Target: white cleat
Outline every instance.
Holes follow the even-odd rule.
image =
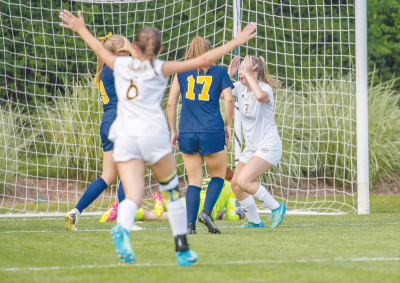
[[[65,216],[66,228],[68,230],[73,231],[77,231],[78,229],[78,219],[80,215],[80,212],[75,208],[74,208]]]

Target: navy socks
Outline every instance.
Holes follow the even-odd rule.
[[[118,198],[120,204],[125,198],[125,196],[123,186],[121,181],[119,182],[118,193]]]
[[[216,203],[219,197],[224,186],[224,181],[222,178],[216,177],[212,177],[207,189],[205,202],[204,207],[205,211],[210,213],[211,214]]]
[[[200,204],[200,196],[201,188],[195,186],[189,185],[186,192],[186,204],[187,216],[188,224],[195,224],[196,222]]]
[[[77,208],[78,209],[80,213],[86,208],[93,202],[97,199],[97,198],[108,186],[106,182],[101,178],[98,178],[90,184],[88,188],[86,190],[77,204],[75,208]]]

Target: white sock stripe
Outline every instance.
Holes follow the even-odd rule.
[[[306,263],[329,262],[368,262],[391,261],[400,261],[400,257],[363,257],[344,259],[341,257],[338,258],[326,259],[311,259],[277,260],[252,260],[216,262],[198,262],[197,265],[235,265],[252,264],[277,263],[281,264]],[[17,271],[30,271],[53,270],[76,269],[103,268],[109,268],[118,267],[127,268],[144,267],[148,267],[177,266],[176,262],[172,263],[136,263],[133,265],[120,264],[98,265],[65,266],[40,267],[4,268],[0,268],[0,271],[6,271],[10,272]]]

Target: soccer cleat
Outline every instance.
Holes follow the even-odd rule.
[[[130,242],[129,231],[126,231],[120,224],[116,224],[111,230],[111,237],[114,242],[115,246],[115,251],[120,259],[121,259],[123,263],[127,263],[129,264],[134,262],[135,260],[135,255],[132,249]]]
[[[240,221],[241,220],[245,218],[245,213],[242,208],[238,208],[236,213],[239,217]]]
[[[180,266],[189,266],[197,261],[198,257],[197,253],[193,251],[189,250],[188,250],[184,252],[176,252],[176,255],[179,267]]]
[[[203,211],[199,214],[198,218],[199,222],[200,222],[206,225],[209,231],[209,233],[216,234],[221,234],[221,233],[219,229],[215,224],[210,216],[208,215]]]
[[[282,223],[283,217],[285,213],[286,209],[286,205],[283,203],[279,202],[280,207],[276,209],[271,211],[270,219],[272,220],[271,223],[271,228],[273,228],[277,227]]]
[[[254,223],[249,221],[244,224],[238,227],[241,228],[264,228],[265,226],[263,222],[262,221],[258,224],[256,224]]]
[[[71,231],[77,231],[78,229],[78,218],[80,214],[79,210],[78,210],[75,208],[74,208],[65,216],[66,228],[67,229]]]
[[[189,223],[188,225],[188,229],[187,234],[197,234],[196,231],[196,229],[195,224],[193,224]]]
[[[100,220],[101,223],[107,222],[111,222],[115,220],[117,217],[118,207],[119,203],[117,203],[113,202],[111,207],[104,213],[103,214]]]
[[[156,215],[156,216],[161,217],[163,213],[164,209],[164,204],[162,196],[161,197],[160,193],[155,193],[152,195],[155,206],[154,204],[154,211]]]

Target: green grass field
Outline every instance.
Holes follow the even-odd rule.
[[[198,229],[198,234],[189,236],[191,248],[199,254],[198,264],[188,268],[178,267],[174,256],[172,235],[167,222],[155,222],[139,223],[145,230],[131,232],[131,238],[138,262],[132,266],[121,265],[115,253],[108,231],[114,225],[110,223],[99,223],[99,217],[81,217],[80,232],[65,231],[63,219],[55,217],[43,218],[0,218],[0,282],[125,282],[215,282],[392,282],[400,282],[400,196],[371,196],[371,215],[312,216],[290,215],[286,216],[282,225],[276,229],[240,229],[236,227],[244,222],[217,221],[222,230],[222,235],[208,235],[206,229]],[[263,222],[268,222],[268,215],[262,215]]]

